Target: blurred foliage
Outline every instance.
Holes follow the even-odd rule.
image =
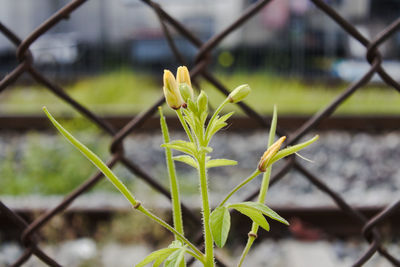
[[[96,172],[96,168],[59,135],[41,135],[37,133],[30,133],[25,135],[2,137],[0,145],[0,194],[64,194],[71,191]],[[79,138],[105,160],[104,156],[108,155],[107,146],[110,142],[109,138],[90,132],[78,132]],[[96,190],[114,190],[112,186],[104,179],[104,181],[95,186]],[[122,172],[121,168],[116,168],[116,172],[122,173],[121,177],[127,177],[126,172]]]
[[[263,114],[270,114],[273,104],[278,104],[280,114],[312,114],[323,108],[335,99],[348,85],[344,83],[329,84],[325,82],[306,82],[297,78],[278,76],[261,72],[251,72],[240,71],[231,73],[217,73],[216,76],[231,90],[240,84],[247,83],[251,86],[252,92],[246,102]],[[89,77],[64,87],[72,97],[98,114],[135,114],[147,108],[162,96],[161,82],[150,75],[135,73],[125,68],[97,76]],[[12,114],[40,113],[41,108],[44,104],[56,115],[77,114],[74,110],[47,90],[36,85],[30,86],[19,86],[9,89],[0,95],[0,112]],[[386,86],[369,85],[360,89],[340,106],[337,113],[344,114],[400,114],[400,97],[396,91]],[[211,104],[219,103],[223,97],[221,93],[217,92],[210,84],[202,80],[200,84],[201,88],[206,90],[211,100]]]

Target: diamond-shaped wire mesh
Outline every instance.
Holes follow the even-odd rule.
[[[118,131],[108,123],[102,119],[89,109],[69,96],[61,87],[50,80],[34,67],[30,47],[35,40],[52,28],[84,4],[86,0],[76,0],[69,3],[49,18],[22,40],[11,29],[0,23],[0,33],[15,45],[18,64],[0,83],[0,93],[17,80],[24,74],[28,74],[36,81],[90,120],[105,132],[113,137],[110,147],[110,155],[107,164],[111,169],[117,162],[123,164],[126,168],[146,182],[161,194],[169,198],[169,191],[154,178],[133,161],[127,158],[124,152],[123,140],[129,135],[133,133],[148,119],[154,114],[158,106],[163,104],[164,98],[161,94],[159,99]],[[320,112],[312,116],[306,123],[289,135],[280,128],[279,135],[288,135],[288,145],[292,145],[305,135],[314,129],[323,120],[327,118],[349,97],[369,82],[374,74],[378,74],[385,83],[395,90],[400,91],[400,85],[387,73],[382,65],[382,57],[378,48],[389,38],[393,36],[400,26],[400,17],[382,31],[373,39],[369,40],[359,32],[356,28],[322,0],[310,0],[324,15],[329,17],[336,23],[349,35],[365,46],[367,50],[366,59],[370,65],[370,69],[364,74],[362,78],[350,85]],[[240,17],[225,29],[204,42],[194,35],[181,23],[168,13],[158,4],[150,0],[142,0],[143,4],[148,5],[156,14],[169,45],[179,64],[186,64],[184,57],[177,48],[171,34],[171,30],[175,31],[198,48],[195,61],[189,69],[194,83],[200,79],[204,79],[227,96],[230,92],[216,77],[207,70],[213,56],[212,52],[228,35],[240,27],[247,21],[254,16],[265,6],[269,4],[270,0],[259,0],[247,8]],[[400,266],[400,260],[387,251],[376,226],[388,219],[394,211],[400,208],[400,201],[395,202],[376,214],[372,219],[368,219],[348,203],[339,195],[314,174],[301,165],[295,158],[290,158],[276,175],[271,179],[271,187],[293,169],[300,173],[321,191],[331,198],[338,207],[357,221],[365,239],[369,243],[369,247],[353,265],[360,266],[367,262],[374,254],[378,253],[394,265]],[[104,176],[99,173],[87,179],[83,184],[67,195],[63,201],[31,222],[27,222],[0,201],[0,212],[7,216],[22,232],[21,241],[25,249],[24,253],[12,266],[20,266],[33,255],[50,266],[60,266],[56,259],[50,257],[38,246],[36,234],[51,220],[66,209],[74,200],[94,186]],[[250,117],[255,120],[265,129],[270,125],[257,112],[249,106],[243,103],[238,103],[239,107]],[[187,206],[183,205],[184,212],[191,222],[199,224],[199,220]],[[250,200],[256,196],[257,192],[253,192],[246,199]],[[227,265],[218,260],[220,266]]]

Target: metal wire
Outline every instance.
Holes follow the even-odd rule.
[[[16,57],[19,63],[10,73],[0,81],[0,93],[20,78],[23,73],[28,74],[36,81],[91,121],[106,133],[113,137],[110,147],[110,159],[107,163],[110,168],[119,163],[121,164],[164,196],[170,198],[169,191],[154,178],[134,162],[125,156],[123,142],[126,137],[139,129],[155,112],[158,106],[164,104],[164,97],[160,94],[160,98],[146,110],[134,118],[119,131],[82,104],[73,99],[58,85],[50,80],[33,66],[33,59],[29,49],[33,42],[80,7],[87,0],[74,0],[54,14],[22,40],[11,29],[0,23],[0,33],[15,45]],[[322,0],[311,0],[318,9],[335,22],[350,36],[359,41],[367,50],[366,59],[371,65],[369,70],[364,74],[362,78],[350,85],[320,112],[317,113],[295,131],[289,134],[283,129],[278,129],[279,135],[288,134],[288,144],[293,145],[307,133],[316,128],[319,123],[327,118],[347,99],[370,81],[374,74],[378,74],[387,85],[400,92],[400,85],[387,73],[382,65],[382,58],[378,47],[395,34],[400,27],[400,17],[370,41],[349,22]],[[195,85],[198,79],[204,79],[224,94],[228,96],[229,92],[226,86],[207,70],[212,58],[213,49],[231,33],[240,27],[267,5],[271,0],[260,0],[251,5],[230,25],[204,43],[181,23],[165,11],[162,6],[150,0],[141,0],[157,15],[166,39],[178,62],[186,65],[184,56],[178,50],[170,33],[171,28],[198,48],[194,63],[191,67],[191,75]],[[370,219],[359,212],[314,174],[301,165],[295,158],[291,157],[277,174],[271,179],[271,187],[282,179],[291,169],[295,169],[316,187],[332,199],[336,205],[359,223],[360,233],[370,245],[368,249],[362,253],[360,257],[352,266],[361,266],[377,253],[396,266],[400,266],[400,260],[386,250],[381,238],[378,226],[390,217],[394,211],[400,209],[400,201],[396,201]],[[89,178],[55,207],[30,222],[24,220],[0,201],[0,212],[8,218],[21,231],[21,243],[25,249],[23,254],[11,266],[20,266],[33,256],[50,266],[61,266],[57,261],[46,254],[38,245],[38,234],[45,225],[56,216],[62,213],[74,200],[94,186],[103,177],[100,172]],[[267,128],[269,124],[256,111],[246,104],[238,103],[239,107],[251,118],[258,122],[261,127]],[[201,224],[200,220],[190,209],[183,205],[183,209],[187,218],[194,224]],[[246,199],[253,199],[259,192],[252,192]],[[218,266],[227,266],[218,258]]]

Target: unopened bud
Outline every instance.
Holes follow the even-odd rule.
[[[179,68],[178,66],[176,78],[178,83],[185,83],[189,86],[191,87],[191,81],[189,72],[186,66],[180,66]]]
[[[186,66],[181,66],[177,68],[177,73],[176,77],[179,88],[182,96],[185,101],[189,98],[193,99],[194,94],[193,89],[191,83],[190,75],[188,70]]]
[[[258,163],[258,168],[261,172],[265,172],[266,170],[270,165],[271,159],[277,154],[280,149],[281,146],[286,139],[286,136],[284,136],[279,139],[272,145],[267,149],[261,158],[259,164]]]
[[[177,85],[175,78],[172,73],[168,70],[164,70],[163,82],[164,84],[163,89],[166,101],[169,106],[173,109],[178,109],[183,105],[186,103],[183,100]]]
[[[246,98],[249,93],[250,93],[251,89],[248,84],[244,84],[237,87],[229,94],[228,98],[230,103],[236,103],[241,101],[245,98]]]
[[[193,92],[192,88],[190,88],[186,83],[183,83],[179,84],[179,90],[183,99],[184,99],[187,103],[188,99],[193,99]]]
[[[201,91],[201,92],[197,99],[197,105],[200,112],[202,111],[206,111],[208,107],[208,98],[205,92],[203,91]]]

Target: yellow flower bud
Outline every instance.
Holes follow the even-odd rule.
[[[185,105],[185,102],[183,100],[178,87],[177,83],[173,74],[168,70],[164,70],[163,82],[164,84],[163,89],[166,101],[169,106],[173,109],[178,109],[183,105]]]
[[[284,136],[279,139],[272,145],[267,149],[261,158],[258,165],[258,169],[262,172],[265,172],[266,170],[270,165],[271,159],[277,154],[280,149],[281,146],[286,139],[286,136]]]
[[[177,70],[177,74],[176,76],[178,84],[183,83],[185,83],[191,87],[191,81],[189,72],[186,66],[179,66]]]
[[[240,102],[241,101],[245,98],[247,97],[251,90],[248,84],[243,84],[234,89],[228,96],[229,102],[234,103]]]
[[[185,101],[189,98],[193,99],[194,93],[191,85],[191,81],[189,72],[186,66],[179,66],[177,70],[177,74],[176,76],[178,85],[181,92],[182,96]]]

